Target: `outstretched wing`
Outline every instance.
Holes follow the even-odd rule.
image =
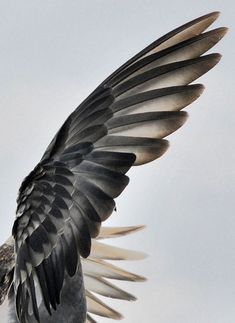
[[[60,295],[63,284],[65,270],[71,277],[75,274],[79,256],[86,257],[90,254],[91,240],[99,234],[101,223],[109,217],[115,208],[114,199],[124,190],[129,180],[125,174],[131,166],[145,164],[161,156],[167,150],[168,142],[164,138],[183,125],[187,117],[187,113],[181,110],[199,97],[203,90],[203,85],[188,85],[216,65],[220,58],[219,54],[202,55],[217,43],[227,31],[224,27],[203,33],[219,14],[213,13],[197,19],[175,30],[153,43],[125,64],[108,78],[69,116],[49,146],[40,162],[22,184],[19,194],[17,216],[13,229],[13,234],[15,239],[16,263],[14,281],[17,311],[20,322],[29,322],[28,316],[29,308],[33,311],[35,318],[39,321],[37,298],[34,285],[39,283],[44,303],[49,313],[60,303]]]

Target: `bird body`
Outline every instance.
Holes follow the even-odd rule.
[[[60,305],[58,305],[57,309],[51,317],[43,305],[39,307],[40,318],[41,322],[46,323],[52,323],[56,322],[65,323],[73,323],[75,322],[80,323],[84,323],[86,320],[86,315],[87,311],[86,302],[85,291],[83,281],[83,275],[81,265],[79,262],[76,274],[72,277],[65,273],[64,286],[61,294],[61,298]],[[15,307],[14,294],[14,290],[12,290],[9,295],[9,323],[19,323],[16,312]],[[35,323],[38,321],[31,314],[29,321],[31,323]]]
[[[202,55],[215,45],[226,34],[226,28],[219,28],[209,31],[205,31],[218,17],[219,13],[215,12],[196,19],[174,30],[157,40],[140,52],[107,78],[66,120],[48,147],[40,162],[22,183],[17,200],[17,213],[12,232],[11,247],[11,261],[4,267],[4,259],[1,265],[4,278],[0,295],[2,300],[9,290],[10,323],[28,323],[41,322],[45,323],[64,322],[78,323],[95,322],[90,313],[117,319],[121,318],[120,314],[101,301],[95,294],[126,300],[135,300],[133,296],[110,283],[106,278],[139,281],[144,279],[112,265],[107,260],[130,259],[143,258],[141,253],[111,247],[96,240],[120,236],[139,230],[139,227],[125,228],[103,228],[102,224],[112,213],[115,209],[114,199],[119,196],[130,181],[126,174],[131,167],[151,162],[164,154],[168,147],[168,142],[165,138],[183,125],[187,118],[187,113],[181,110],[197,99],[205,88],[200,84],[190,84],[217,64],[221,58],[219,54]],[[10,250],[8,245],[4,250]]]

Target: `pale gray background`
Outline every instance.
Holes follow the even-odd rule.
[[[14,216],[16,194],[21,181],[39,160],[50,140],[69,113],[107,76],[122,63],[158,37],[175,27],[198,16],[214,10],[221,10],[222,14],[216,26],[227,25],[231,31],[215,50],[221,52],[224,56],[220,64],[201,80],[207,87],[203,97],[189,109],[190,118],[187,124],[171,137],[171,148],[163,158],[151,164],[131,171],[131,183],[117,203],[118,210],[109,223],[117,225],[148,224],[144,232],[116,242],[120,245],[143,250],[149,254],[149,259],[140,263],[129,263],[127,267],[150,278],[145,284],[123,284],[140,299],[135,303],[112,302],[125,316],[125,323],[235,323],[235,236],[234,232],[235,144],[234,77],[235,37],[234,28],[235,6],[232,0],[195,1],[115,0],[64,1],[56,0],[14,0],[0,0],[0,145],[1,150],[0,169],[1,173],[0,198],[1,243],[9,236]],[[109,322],[103,318],[98,322]],[[3,313],[0,321],[4,322]]]

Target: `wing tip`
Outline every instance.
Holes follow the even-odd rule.
[[[209,18],[210,17],[214,17],[216,19],[220,16],[221,12],[218,10],[211,12],[207,14]]]
[[[221,27],[217,28],[214,30],[216,34],[217,33],[220,37],[221,40],[226,34],[229,30],[229,28],[227,27]]]
[[[209,19],[210,20],[210,24],[211,24],[218,19],[221,14],[221,12],[219,11],[213,11],[211,12],[201,16],[198,18],[196,18],[200,21],[207,20]]]
[[[220,61],[222,57],[223,56],[219,53],[214,53],[207,55],[210,56],[209,67],[208,71],[216,66]]]
[[[192,84],[188,85],[189,89],[191,89],[195,91],[196,96],[195,100],[199,97],[200,97],[203,92],[204,92],[205,88],[205,86],[203,84],[199,83],[197,84]]]
[[[212,60],[218,63],[220,60],[222,56],[220,53],[213,53],[206,56],[213,58],[212,59]]]

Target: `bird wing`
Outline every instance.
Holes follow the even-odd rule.
[[[153,43],[126,63],[103,82],[67,119],[50,144],[40,162],[22,183],[18,198],[17,216],[13,228],[13,234],[15,241],[16,261],[14,280],[17,313],[20,322],[29,322],[28,312],[30,307],[37,321],[41,320],[39,316],[35,284],[39,284],[45,306],[49,314],[60,302],[60,295],[63,284],[65,271],[71,276],[75,274],[79,256],[86,257],[90,254],[91,240],[99,234],[101,223],[109,217],[115,208],[114,200],[124,189],[129,181],[126,172],[133,166],[147,163],[161,156],[168,148],[168,141],[163,139],[183,125],[187,117],[187,113],[181,110],[199,97],[203,90],[203,85],[190,84],[217,64],[220,59],[220,54],[202,55],[217,43],[225,34],[226,28],[218,28],[208,32],[204,32],[217,17],[219,13],[212,13],[179,27]]]
[[[118,287],[109,280],[136,282],[141,282],[146,281],[144,277],[127,271],[117,266],[110,263],[109,260],[115,261],[122,260],[139,260],[145,258],[145,254],[140,252],[115,247],[102,242],[97,241],[97,240],[120,237],[134,233],[144,228],[144,226],[136,226],[132,227],[102,227],[99,235],[92,243],[91,253],[89,257],[81,260],[82,265],[86,292],[87,308],[88,313],[87,318],[87,323],[97,323],[91,315],[92,314],[117,320],[122,318],[121,314],[112,308],[96,296],[97,294],[108,298],[130,301],[136,300],[135,296],[134,296]]]

